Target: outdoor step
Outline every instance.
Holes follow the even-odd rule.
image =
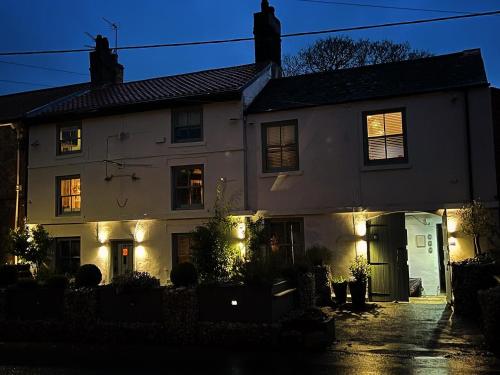
[[[273,297],[279,298],[294,292],[296,291],[296,288],[289,288],[291,289],[287,289],[278,293],[273,294]]]

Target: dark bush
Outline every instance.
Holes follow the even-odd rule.
[[[170,278],[175,287],[179,287],[183,286],[184,287],[195,285],[198,283],[198,275],[197,271],[195,267],[192,263],[188,262],[184,262],[175,265],[171,271]]]
[[[66,276],[62,275],[54,275],[46,279],[45,284],[46,287],[56,289],[67,289],[69,285],[69,280]]]
[[[30,289],[37,288],[39,285],[38,281],[34,279],[30,278],[21,278],[19,279],[18,279],[16,285],[15,283],[15,287],[23,289]]]
[[[81,265],[78,270],[75,277],[75,283],[76,287],[87,287],[92,288],[98,286],[102,280],[102,273],[96,265],[92,264]]]
[[[123,275],[120,275],[113,278],[112,283],[116,290],[120,292],[124,292],[136,290],[144,290],[156,288],[160,286],[160,280],[145,272],[132,271],[134,272],[128,272]]]
[[[478,291],[478,299],[481,307],[482,315],[482,325],[484,334],[487,342],[491,350],[497,354],[500,354],[500,321],[498,315],[500,308],[500,286],[492,288]]]
[[[333,255],[330,249],[324,246],[315,245],[309,248],[308,248],[306,252],[306,256],[308,260],[312,266],[318,266],[329,265],[331,261]]]
[[[4,265],[0,266],[0,287],[5,287],[16,283],[18,278],[18,271],[15,265]]]
[[[311,268],[309,267],[308,263],[304,262],[299,262],[292,265],[284,266],[286,267],[281,268],[280,272],[281,276],[289,281],[294,285],[297,285],[302,275],[306,274],[311,272]]]
[[[17,270],[18,279],[21,278],[33,278],[33,274],[31,273],[30,266],[29,264],[18,264],[14,266]]]

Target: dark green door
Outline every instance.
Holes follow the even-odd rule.
[[[404,213],[392,213],[394,214],[383,215],[368,221],[367,226],[368,260],[372,267],[372,275],[369,281],[369,297],[371,301],[409,301],[409,274],[407,260],[405,217]]]

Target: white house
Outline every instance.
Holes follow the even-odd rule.
[[[348,265],[357,253],[367,255],[375,270],[368,290],[373,300],[407,300],[409,279],[422,279],[425,294],[434,295],[450,290],[448,260],[471,256],[472,242],[459,234],[456,210],[473,199],[480,198],[492,209],[498,206],[490,90],[479,50],[474,50],[410,61],[279,79],[280,47],[280,23],[265,0],[261,12],[255,14],[256,62],[252,64],[134,82],[122,83],[123,69],[103,38],[98,38],[95,51],[91,53],[92,85],[27,113],[25,120],[29,125],[27,223],[42,224],[56,238],[55,267],[61,272],[72,272],[80,263],[98,264],[106,281],[127,270],[147,271],[166,282],[173,264],[189,258],[189,232],[211,215],[217,183],[225,185],[227,195],[239,197],[232,209],[241,220],[263,215],[284,262],[290,262],[312,244],[326,245],[334,252],[333,273],[346,275]],[[244,239],[244,225],[235,236]]]

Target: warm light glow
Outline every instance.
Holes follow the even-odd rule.
[[[103,245],[99,247],[98,254],[99,258],[103,259],[107,259],[109,254],[108,247]]]
[[[137,243],[141,243],[144,241],[146,234],[146,225],[144,221],[140,221],[139,219],[136,224],[134,234],[134,238]]]
[[[98,231],[98,237],[99,241],[101,244],[105,244],[109,239],[109,232],[107,229],[103,228],[99,228]]]
[[[232,306],[237,306],[238,304],[237,300],[232,300],[231,303]]]
[[[239,222],[241,223],[238,223],[236,228],[237,238],[242,240],[243,239],[245,238],[246,234],[246,224],[243,222]]]
[[[458,221],[456,217],[448,217],[447,220],[447,225],[448,233],[453,236],[457,231],[458,227]]]
[[[367,257],[367,241],[363,240],[358,240],[356,244],[356,250],[357,256],[363,255],[366,259]]]
[[[244,243],[242,242],[238,242],[237,246],[240,253],[240,256],[243,258],[245,258],[246,254],[246,247]]]
[[[456,245],[456,240],[457,242],[456,238],[452,237],[449,237],[448,239],[448,243],[450,247],[455,247]]]
[[[366,223],[363,219],[362,222],[360,219],[355,225],[356,236],[357,235],[361,237],[362,237],[366,235]]]
[[[137,258],[145,258],[146,256],[146,251],[144,247],[145,246],[140,245],[135,248],[135,253]]]

